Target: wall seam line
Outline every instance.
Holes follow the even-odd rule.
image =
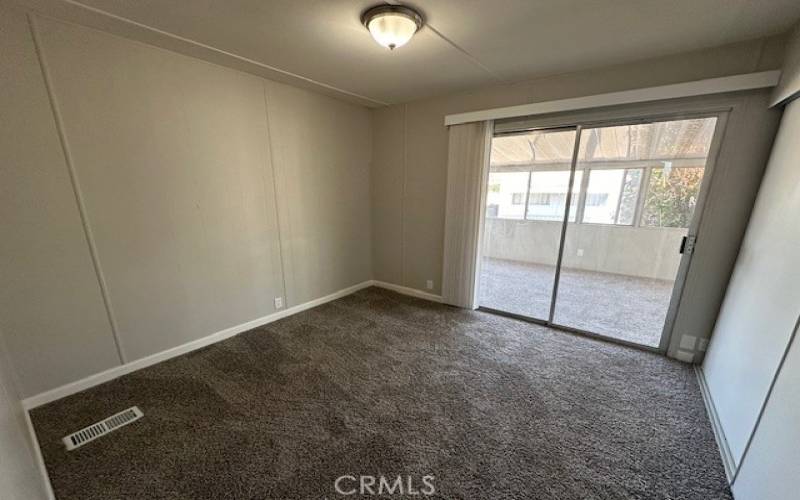
[[[733,486],[738,477],[750,449],[755,436],[763,418],[766,408],[774,390],[777,380],[779,377],[794,341],[800,328],[800,314],[796,321],[792,332],[770,383],[769,387],[760,407],[758,415],[738,463],[733,477],[729,483]]]
[[[76,171],[64,129],[64,125],[53,87],[38,31],[37,25],[33,14],[26,13],[37,57],[47,93],[56,128],[77,206],[93,266],[96,276],[120,363],[127,364],[127,358],[119,334],[119,329],[110,299],[107,285],[100,261],[97,248],[91,228]]]
[[[274,159],[272,139],[269,112],[269,101],[267,95],[267,83],[262,80],[262,93],[264,101],[267,138],[267,142],[269,150],[268,160],[271,167],[273,191],[273,200],[275,212],[275,219],[278,237],[278,246],[282,287],[282,294],[284,298],[284,307],[289,307],[289,299],[287,294],[286,277],[286,266],[284,261],[283,238],[280,221],[280,212],[278,200],[278,190],[276,174],[276,165]],[[262,178],[267,184],[262,171]]]
[[[400,283],[407,286],[406,279],[406,264],[405,259],[406,255],[405,248],[405,235],[406,213],[405,213],[407,189],[407,109],[408,105],[404,103],[403,108],[402,164],[401,208],[400,213],[400,252],[401,270]]]

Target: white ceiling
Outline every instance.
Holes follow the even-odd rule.
[[[258,73],[309,86],[372,106],[406,101],[503,82],[507,82],[672,54],[780,33],[789,29],[800,17],[800,0],[417,0],[412,4],[422,11],[429,25],[422,29],[409,44],[391,52],[377,45],[359,22],[361,12],[380,0],[79,0],[19,0],[43,13],[105,28],[185,52],[188,45],[195,45],[198,51],[212,54],[217,63],[231,58],[241,69],[255,68]]]

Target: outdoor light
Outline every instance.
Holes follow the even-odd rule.
[[[422,16],[414,10],[406,6],[385,4],[375,6],[364,12],[361,19],[363,23],[377,43],[392,50],[397,47],[405,45],[422,26],[423,22]]]

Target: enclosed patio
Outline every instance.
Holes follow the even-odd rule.
[[[673,284],[665,280],[643,278],[575,269],[565,268],[561,271],[554,322],[563,325],[651,347],[658,347]],[[481,265],[481,276],[479,302],[481,306],[539,319],[547,319],[551,301],[551,286],[555,273],[555,266],[489,258],[483,258]]]

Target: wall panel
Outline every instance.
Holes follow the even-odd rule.
[[[92,30],[42,19],[38,23],[45,63],[52,76],[55,100],[63,117],[64,131],[86,206],[88,222],[96,241],[99,259],[119,328],[119,337],[128,360],[137,359],[274,312],[273,298],[282,294],[277,232],[271,179],[262,80],[196,60]]]
[[[800,140],[800,102],[795,101],[786,108],[769,162],[714,332],[703,367],[708,386],[734,459],[738,465],[800,311],[800,266],[797,261],[800,251],[800,228],[796,216],[800,211]]]
[[[404,192],[402,187],[405,183],[405,160],[404,156],[405,124],[404,118],[405,108],[401,106],[384,108],[373,111],[373,152],[371,166],[371,184],[372,242],[374,279],[392,283],[403,283],[403,249],[402,244],[403,200]]]
[[[120,365],[111,320],[117,325],[120,349],[127,363],[277,312],[274,299],[284,296],[283,308],[304,303],[371,279],[371,114],[364,108],[77,25],[34,16],[33,33],[22,10],[3,18],[4,51],[1,57],[4,86],[0,109],[15,120],[3,120],[0,137],[9,161],[2,171],[2,230],[18,237],[1,239],[5,283],[0,301],[1,325],[6,330],[11,354],[23,381],[23,396],[29,397]],[[46,70],[56,114],[52,111],[42,69]],[[104,305],[99,276],[106,287],[110,314]],[[34,40],[38,40],[43,66],[38,63]]]
[[[371,117],[368,110],[308,91],[278,83],[267,82],[267,95],[269,118],[269,131],[273,149],[282,245],[286,275],[288,305],[295,305],[326,295],[372,278],[371,252],[370,173],[371,143]]]
[[[0,5],[0,116],[0,151],[3,157],[0,169],[0,328],[6,338],[11,360],[18,375],[22,396],[28,396],[118,365],[119,360],[85,235],[33,42],[24,13]]]
[[[800,477],[800,449],[797,445],[800,441],[800,402],[797,397],[797,392],[800,385],[800,344],[795,336],[786,358],[751,444],[746,456],[740,465],[739,475],[734,483],[733,490],[737,500],[784,500],[796,497],[796,478]]]

